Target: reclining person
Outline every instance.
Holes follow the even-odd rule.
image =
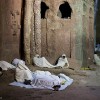
[[[60,78],[57,76],[52,74],[48,71],[42,71],[38,70],[34,72],[33,77],[34,77],[32,81],[32,86],[35,87],[33,86],[44,88],[54,88],[55,90],[59,89],[61,85],[60,82]]]
[[[57,91],[60,87],[61,85],[60,84],[60,80],[58,76],[54,75],[53,76],[50,72],[46,71],[47,72],[41,71],[37,71],[32,73],[27,67],[26,65],[21,62],[20,61],[17,65],[15,79],[16,77],[16,81],[19,82],[23,83],[27,85],[32,85],[33,87],[44,88],[52,88]]]
[[[37,66],[42,67],[44,67],[52,68],[57,67],[53,65],[48,62],[45,57],[40,57],[37,53],[33,59],[33,63]]]

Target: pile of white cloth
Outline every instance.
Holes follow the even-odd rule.
[[[41,57],[37,54],[33,59],[33,62],[36,66],[41,67],[54,68],[59,67],[63,68],[66,64],[66,68],[70,67],[69,66],[69,65],[66,55],[64,54],[59,58],[57,64],[55,65],[50,64],[46,59],[45,57]]]
[[[0,61],[0,68],[1,66],[2,70],[6,70],[16,68],[15,66],[5,61]]]

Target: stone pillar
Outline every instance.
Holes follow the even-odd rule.
[[[33,0],[25,0],[25,9],[24,22],[24,48],[25,58],[25,62],[29,64],[30,64],[31,59],[30,58],[30,43],[31,39],[30,41],[31,29],[31,21],[33,10]],[[34,22],[33,21],[33,23],[34,23]]]
[[[41,0],[34,0],[34,26],[35,24],[34,28],[34,31],[35,35],[34,33],[35,37],[34,35],[35,39],[34,37],[35,41],[35,54],[37,54],[41,55],[41,13],[40,15],[41,7]]]
[[[34,55],[37,54],[41,55],[41,13],[40,15],[41,7],[41,0],[25,0],[25,10],[24,25],[24,47],[25,59],[26,63],[30,64],[31,62],[31,57],[32,59]]]

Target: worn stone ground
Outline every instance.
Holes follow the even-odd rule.
[[[14,81],[14,70],[10,70],[5,72],[3,72],[3,74],[0,78],[0,100],[100,100],[100,67],[98,66],[93,65],[91,66],[96,68],[97,69],[92,71],[90,70],[83,70],[77,69],[77,68],[73,70],[71,69],[51,69],[43,68],[43,69],[36,67],[30,66],[30,69],[34,71],[38,69],[39,70],[49,70],[51,72],[56,74],[63,73],[74,79],[74,80],[73,84],[66,88],[65,90],[61,91],[44,90],[36,89],[27,89],[13,86],[9,86],[9,82],[10,83]]]

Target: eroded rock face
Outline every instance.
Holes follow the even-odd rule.
[[[21,30],[21,12],[22,4],[22,0],[1,0],[0,3],[0,60],[3,60],[10,61],[16,57],[19,58],[20,56],[20,43],[21,33],[22,35]]]

